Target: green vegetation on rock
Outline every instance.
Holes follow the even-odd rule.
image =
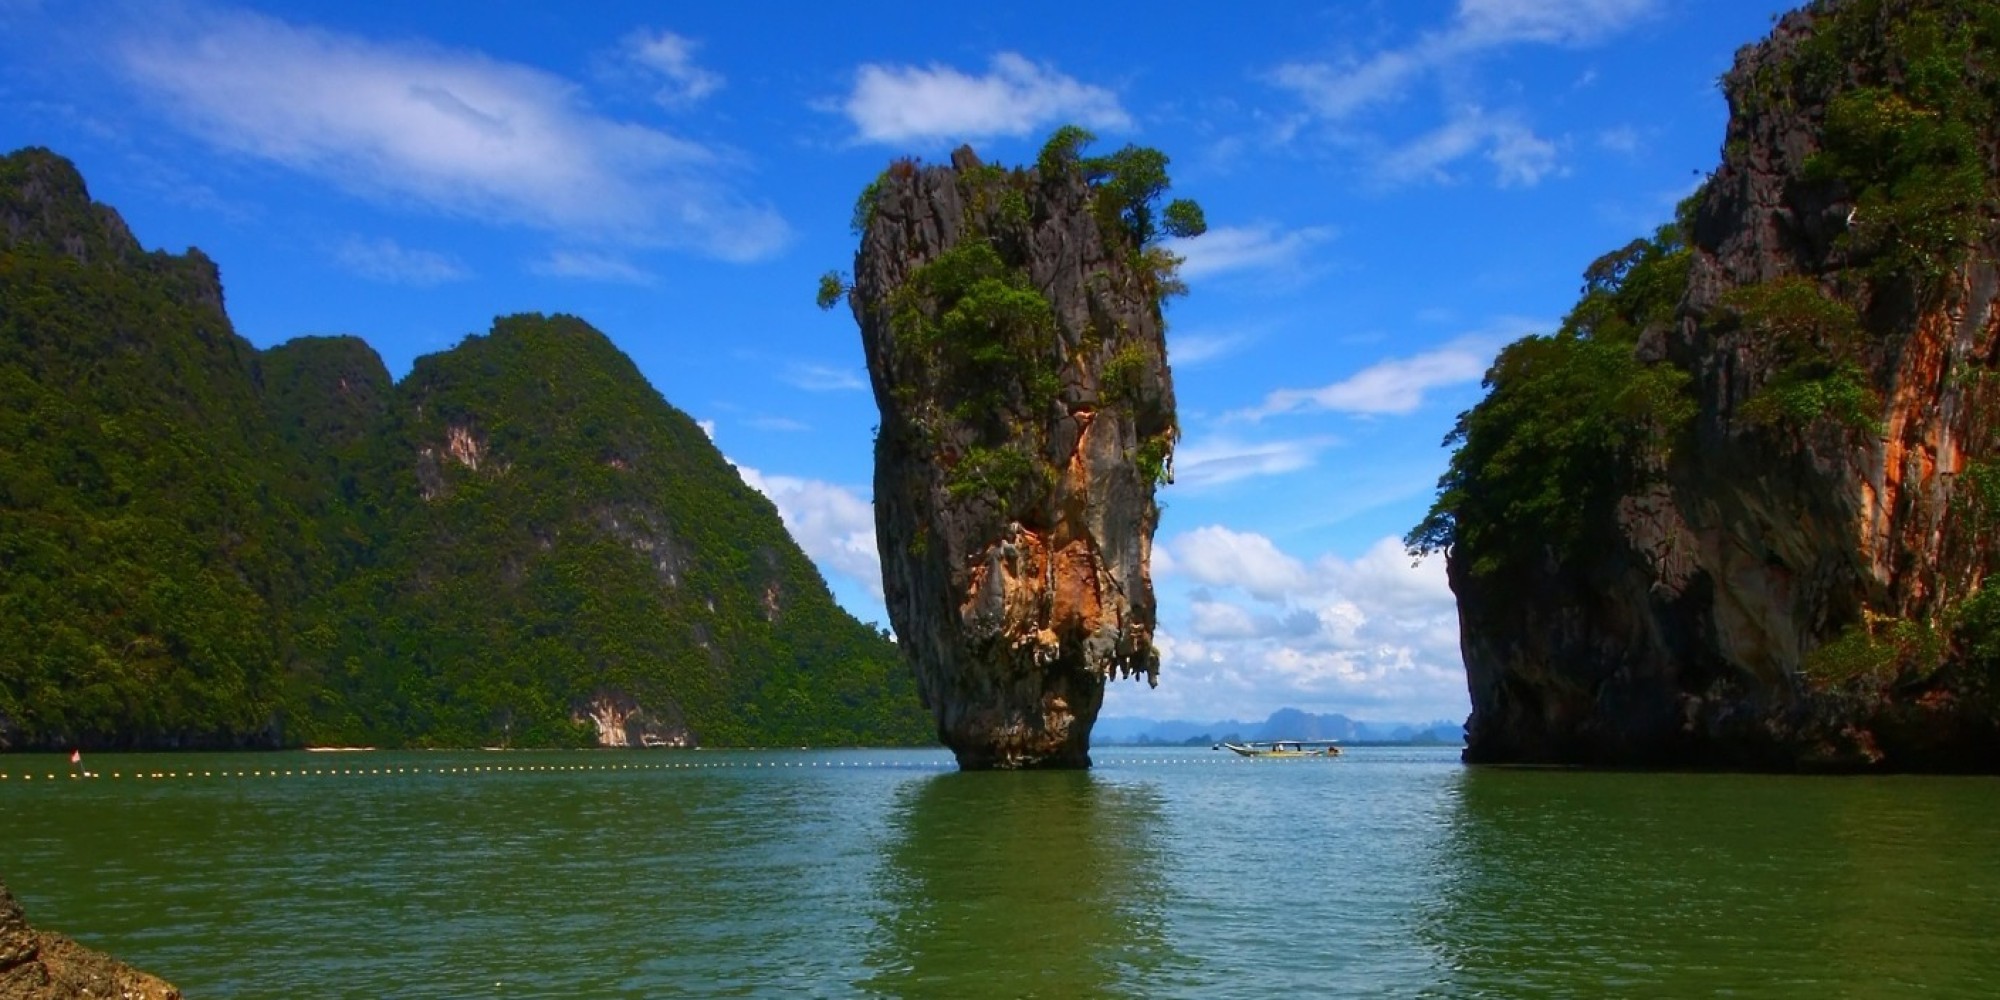
[[[1684,373],[1670,365],[1643,362],[1634,354],[1641,335],[1670,321],[1685,286],[1690,253],[1676,223],[1595,262],[1586,270],[1583,297],[1556,334],[1528,336],[1504,348],[1486,377],[1487,399],[1461,415],[1444,443],[1457,446],[1429,514],[1404,539],[1411,553],[1422,556],[1457,547],[1475,575],[1487,575],[1516,560],[1535,561],[1543,551],[1573,555],[1587,540],[1577,510],[1607,503],[1647,475],[1648,457],[1675,445],[1695,412]]]
[[[1030,187],[1080,176],[1088,188],[1101,235],[1143,280],[1146,297],[1157,303],[1187,290],[1177,277],[1180,260],[1163,245],[1163,239],[1196,237],[1207,230],[1202,208],[1189,198],[1160,203],[1171,184],[1166,154],[1132,144],[1099,158],[1083,155],[1094,134],[1070,124],[1057,129],[1043,147],[1032,172],[976,162],[962,171],[958,179],[967,232],[959,241],[912,271],[886,302],[900,363],[953,404],[947,412],[919,406],[918,425],[935,430],[947,421],[976,427],[975,442],[961,453],[948,455],[947,492],[956,499],[990,496],[1004,512],[1019,489],[1042,484],[1032,455],[1042,450],[1042,426],[1061,389],[1059,374],[1066,361],[1053,306],[1029,277],[1026,247],[1035,221],[1028,207]],[[1162,363],[1136,342],[1118,346],[1098,376],[1105,401],[1115,405],[1139,406],[1146,373]],[[1134,457],[1151,483],[1167,482],[1173,435],[1170,431],[1141,441]],[[864,188],[853,215],[857,231],[865,230],[892,174],[915,171],[915,162],[903,159]],[[829,310],[852,290],[838,271],[822,275],[815,301]],[[1105,332],[1094,328],[1085,333],[1101,343]]]
[[[1835,186],[1855,208],[1851,229],[1842,239],[1860,275],[1879,284],[1904,284],[1920,298],[1933,299],[1942,292],[1941,283],[1982,236],[1985,214],[1997,194],[1984,141],[2000,105],[2000,13],[1987,0],[1846,0],[1840,4],[1816,3],[1814,28],[1787,60],[1768,66],[1731,96],[1737,115],[1804,107],[1824,107],[1822,146],[1805,165],[1805,180]]]
[[[667,404],[608,340],[575,317],[513,316],[444,353],[422,358],[400,385],[356,338],[306,338],[260,353],[230,331],[212,266],[203,258],[145,254],[59,157],[32,149],[0,161],[0,241],[0,291],[0,650],[0,746],[475,745],[582,745],[597,739],[589,704],[615,701],[644,715],[650,730],[722,745],[914,743],[928,736],[913,684],[888,638],[841,611],[764,496],[748,487],[687,415]]]
[[[1824,417],[1864,434],[1879,432],[1882,399],[1869,383],[1862,356],[1866,341],[1858,315],[1852,305],[1828,295],[1818,281],[1798,275],[1788,275],[1753,285],[1742,286],[1725,293],[1721,302],[1743,328],[1754,332],[1776,363],[1774,375],[1743,405],[1742,416],[1751,423],[1769,427],[1805,428]]]

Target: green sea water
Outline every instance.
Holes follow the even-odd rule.
[[[1090,773],[957,774],[942,751],[840,751],[260,754],[90,757],[91,779],[70,779],[64,758],[0,755],[0,871],[35,921],[163,975],[193,998],[826,996],[831,997],[1980,997],[2000,994],[2000,781],[1978,778],[1833,778],[1466,769],[1450,751],[1356,748],[1338,760],[1245,761],[1219,751],[1099,749]]]

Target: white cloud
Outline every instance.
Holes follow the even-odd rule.
[[[1329,437],[1251,442],[1225,436],[1212,436],[1182,444],[1176,448],[1173,460],[1176,486],[1194,489],[1217,486],[1244,479],[1287,473],[1311,466],[1319,453],[1334,442]]]
[[[237,10],[186,8],[152,17],[115,41],[111,58],[173,122],[220,147],[284,165],[366,197],[447,214],[638,246],[679,247],[730,260],[765,258],[787,243],[790,231],[773,209],[745,201],[728,186],[729,156],[656,128],[606,118],[592,111],[576,84],[544,71],[470,52],[414,43],[385,43]]]
[[[1478,48],[1521,42],[1561,45],[1588,45],[1614,33],[1650,14],[1658,0],[1460,0],[1453,30],[1469,46]]]
[[[745,483],[765,494],[775,504],[789,532],[822,569],[839,573],[861,585],[878,601],[884,598],[872,503],[851,489],[823,481],[778,475],[767,476],[752,467],[736,466]]]
[[[868,388],[868,383],[852,369],[811,363],[794,362],[789,364],[779,377],[786,383],[803,390],[817,392],[862,390]]]
[[[1128,701],[1113,688],[1114,711],[1196,719],[1259,718],[1280,707],[1343,713],[1352,717],[1413,722],[1462,717],[1468,708],[1454,603],[1438,558],[1414,566],[1397,539],[1382,538],[1356,559],[1325,556],[1310,564],[1286,554],[1264,536],[1210,525],[1163,543],[1180,567],[1202,564],[1215,585],[1235,587],[1256,601],[1247,607],[1225,593],[1198,593],[1186,606],[1186,619],[1166,621],[1156,639],[1164,660],[1160,689]],[[1228,547],[1247,552],[1231,564]],[[1175,615],[1170,601],[1162,614]],[[1257,593],[1242,586],[1255,581]]]
[[[1344,120],[1374,105],[1394,101],[1414,81],[1430,70],[1431,57],[1420,51],[1386,51],[1363,62],[1337,67],[1322,63],[1284,64],[1269,75],[1272,82],[1297,94],[1314,114],[1330,120]]]
[[[1596,43],[1651,14],[1658,0],[1461,0],[1448,23],[1405,46],[1342,62],[1296,62],[1277,66],[1267,77],[1272,84],[1295,95],[1310,118],[1346,130],[1375,110],[1401,101],[1426,80],[1457,71],[1483,53],[1517,45],[1585,46]],[[1444,123],[1410,140],[1363,143],[1387,147],[1377,172],[1386,179],[1451,180],[1447,165],[1482,152],[1500,186],[1533,186],[1559,170],[1556,144],[1538,135],[1514,114],[1489,115],[1475,110],[1454,112]],[[1297,133],[1296,121],[1285,129],[1286,137]],[[1391,126],[1411,118],[1401,113]]]
[[[1278,414],[1314,410],[1370,415],[1413,413],[1420,408],[1429,389],[1478,380],[1490,364],[1491,355],[1462,347],[1450,347],[1410,357],[1379,362],[1342,380],[1314,389],[1280,389],[1269,394],[1261,405],[1240,415],[1254,420]]]
[[[1639,131],[1628,124],[1600,131],[1596,137],[1597,146],[1611,152],[1627,156],[1635,156],[1641,151],[1643,139]]]
[[[1259,634],[1256,619],[1249,611],[1237,605],[1213,600],[1193,600],[1189,606],[1193,634],[1204,639],[1252,638]]]
[[[748,421],[749,426],[763,430],[792,433],[810,431],[811,425],[795,419],[773,416],[761,416],[753,418]]]
[[[1559,169],[1556,145],[1507,115],[1493,116],[1475,107],[1460,109],[1449,122],[1390,151],[1377,163],[1378,176],[1388,184],[1421,180],[1448,182],[1455,179],[1447,168],[1468,156],[1479,153],[1493,166],[1495,182],[1501,187],[1530,187]]]
[[[994,55],[987,73],[976,77],[937,63],[924,67],[865,64],[858,69],[854,88],[841,106],[862,141],[893,144],[942,139],[971,139],[998,135],[1021,136],[1061,123],[1075,123],[1092,129],[1127,130],[1132,121],[1111,90],[1083,83],[1046,65],[1039,65],[1013,52]]]
[[[1237,532],[1213,524],[1178,536],[1172,543],[1176,573],[1210,586],[1235,588],[1263,600],[1282,600],[1289,594],[1306,586],[1310,579],[1303,564],[1278,550],[1270,540],[1260,535]]]
[[[1459,338],[1444,346],[1409,357],[1381,360],[1339,381],[1311,389],[1278,389],[1268,394],[1260,405],[1229,414],[1230,418],[1255,421],[1274,415],[1299,412],[1327,411],[1356,415],[1407,415],[1421,408],[1432,390],[1481,380],[1500,346],[1532,331],[1548,329],[1553,325],[1514,317],[1497,322],[1491,330]]]
[[[1168,240],[1166,246],[1183,260],[1180,269],[1181,278],[1191,280],[1241,270],[1277,270],[1297,268],[1305,251],[1334,237],[1335,231],[1328,227],[1308,227],[1285,232],[1270,224],[1240,227],[1216,227],[1198,237]]]
[[[679,109],[697,103],[723,86],[724,77],[695,64],[694,55],[699,43],[669,31],[648,32],[642,30],[627,37],[625,44],[627,56],[635,64],[657,75],[662,83],[653,96],[656,102],[670,109]]]
[[[544,276],[606,283],[651,286],[657,283],[657,277],[629,261],[615,255],[585,251],[558,250],[529,265],[531,272]]]
[[[1239,332],[1214,333],[1208,332],[1183,333],[1170,328],[1168,334],[1168,353],[1171,364],[1177,369],[1192,368],[1230,355],[1251,340],[1249,335]]]
[[[1496,183],[1501,187],[1532,187],[1549,175],[1564,173],[1557,160],[1557,144],[1539,136],[1524,126],[1512,122],[1500,121],[1488,126],[1489,146],[1485,155],[1495,170]]]
[[[341,266],[362,277],[381,282],[419,287],[430,287],[471,277],[471,271],[455,257],[434,251],[407,248],[390,238],[366,238],[352,235],[334,247],[334,257]]]

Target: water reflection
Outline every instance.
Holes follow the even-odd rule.
[[[2000,832],[2000,808],[1991,779],[1885,778],[1820,779],[1772,776],[1603,774],[1469,769],[1463,773],[1436,881],[1440,893],[1420,924],[1420,934],[1435,952],[1448,995],[1608,996],[1613,995],[1883,996],[1925,991],[1984,996],[2000,992],[2000,961],[1984,938],[2000,914],[2000,859],[1990,847]]]
[[[886,904],[868,963],[875,974],[862,986],[891,996],[915,997],[1140,996],[1142,986],[1174,958],[1162,928],[1167,893],[1159,873],[1158,846],[1163,826],[1159,800],[1151,788],[1114,784],[1084,772],[947,774],[907,787],[895,803],[893,843],[881,881]]]

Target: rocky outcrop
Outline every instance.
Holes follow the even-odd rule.
[[[1149,553],[1158,515],[1153,491],[1166,477],[1177,432],[1159,308],[1163,290],[1172,288],[1172,261],[1127,224],[1069,149],[1054,144],[1035,169],[1006,170],[982,164],[968,147],[957,151],[949,167],[898,162],[863,196],[864,227],[849,300],[861,332],[881,421],[876,443],[875,512],[889,616],[944,741],[965,768],[1088,767],[1088,735],[1109,677],[1158,677]]]
[[[674,748],[693,746],[695,741],[677,707],[669,704],[664,712],[655,712],[641,705],[631,696],[616,691],[600,690],[572,710],[572,722],[592,724],[596,731],[596,746],[611,748]]]
[[[2000,395],[1996,269],[2000,235],[1989,207],[2000,175],[1994,25],[1960,4],[1922,0],[1852,0],[1814,4],[1783,19],[1766,42],[1742,51],[1723,84],[1733,109],[1722,164],[1683,217],[1684,246],[1659,249],[1686,277],[1670,322],[1652,324],[1636,340],[1638,362],[1679,372],[1692,416],[1615,458],[1618,488],[1574,510],[1574,545],[1525,544],[1503,557],[1460,543],[1449,558],[1472,702],[1468,760],[1793,768],[2000,770],[2000,664],[1992,627],[2000,622],[1980,585],[1996,563]]]
[[[0,883],[0,1000],[101,1000],[106,997],[121,1000],[180,1000],[180,991],[164,981],[80,945],[60,935],[35,930],[28,925],[23,910],[5,886]]]

